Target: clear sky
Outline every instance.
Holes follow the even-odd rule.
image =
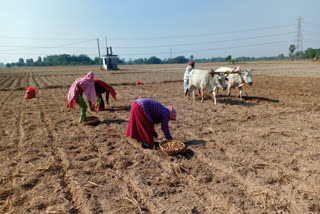
[[[101,54],[106,54],[106,37],[108,46],[112,46],[113,53],[126,60],[156,56],[162,59],[170,57],[183,56],[188,58],[192,55],[197,58],[225,57],[230,54],[234,58],[241,56],[258,57],[267,56],[288,55],[289,44],[294,44],[297,37],[297,17],[302,16],[302,30],[303,48],[320,48],[320,21],[319,16],[320,0],[199,0],[195,1],[187,0],[79,0],[0,0],[0,62],[17,62],[20,57],[25,59],[43,57],[54,54],[86,54],[92,58],[98,56],[97,39],[99,37]]]

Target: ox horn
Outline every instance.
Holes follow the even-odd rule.
[[[218,72],[216,72],[211,68],[209,71],[209,72],[212,76],[217,73]]]

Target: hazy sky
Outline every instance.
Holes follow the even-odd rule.
[[[320,48],[320,21],[319,16],[320,0],[196,0],[163,0],[159,1],[149,0],[10,0],[0,0],[0,62],[17,62],[20,57],[25,59],[42,57],[54,54],[86,54],[92,58],[98,56],[97,39],[99,37],[101,54],[106,54],[106,46],[105,37],[107,37],[108,46],[112,46],[113,53],[126,60],[156,56],[162,59],[182,55],[188,58],[192,55],[196,58],[225,57],[230,54],[234,58],[241,56],[259,57],[264,56],[275,56],[281,53],[288,55],[289,44],[294,44],[297,36],[297,20],[299,16],[303,17],[302,30],[303,48]]]

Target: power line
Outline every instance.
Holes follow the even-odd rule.
[[[231,42],[235,41],[248,40],[259,38],[264,38],[276,36],[282,35],[286,35],[291,34],[296,32],[290,32],[288,33],[283,33],[270,35],[262,36],[258,36],[245,38],[235,39],[221,40],[209,42],[194,43],[180,44],[163,45],[151,46],[136,46],[118,47],[115,48],[119,49],[127,49],[134,48],[132,49],[143,48],[152,48],[169,47],[187,46],[197,45],[210,44],[226,42]]]
[[[274,44],[284,43],[288,43],[288,41],[279,41],[275,42],[269,42],[256,44],[248,45],[233,46],[227,47],[214,48],[208,49],[193,50],[179,51],[174,52],[176,53],[184,53],[201,52],[205,51],[222,50],[233,49],[247,47],[261,46],[265,45]],[[160,52],[156,53],[144,53],[126,54],[118,54],[121,55],[153,55],[168,54],[168,52]]]
[[[215,48],[205,49],[193,50],[177,51],[173,53],[185,53],[200,52],[209,51],[220,50],[237,49],[235,48],[251,47],[260,46],[273,44],[288,43],[288,41],[278,41],[276,42],[270,42],[262,43],[247,45],[232,46],[226,47]],[[127,53],[123,53],[120,55],[153,55],[168,54],[168,52],[159,52],[157,53],[137,53],[133,54]],[[34,55],[56,55],[54,54],[49,54],[45,53],[39,54],[19,53],[0,53],[1,54],[9,54]]]
[[[0,55],[27,55],[42,56],[57,55],[65,54],[70,55],[83,55],[83,54],[74,54],[62,53],[60,54],[56,53],[55,54],[49,53],[51,54],[45,53],[0,53]],[[96,53],[91,53],[89,54],[88,53],[84,54],[84,55],[96,55]]]
[[[70,39],[62,38],[51,38],[35,37],[28,37],[12,36],[0,36],[0,39],[15,40],[15,39],[30,40],[35,40],[39,41],[37,40],[46,41],[66,41],[83,40],[96,40],[92,38],[91,39],[85,38],[68,38]]]
[[[179,36],[162,36],[146,38],[138,38],[112,39],[110,39],[115,41],[118,40],[149,40],[160,39],[177,38],[198,37],[213,35],[220,35],[234,33],[238,33],[252,31],[259,31],[269,29],[281,28],[292,27],[293,25],[291,24],[289,25],[284,25],[268,26],[256,28],[252,28],[244,29],[239,30],[216,33],[211,33],[195,34]],[[45,41],[65,41],[84,40],[94,40],[97,38],[90,38],[92,39],[84,38],[63,38],[37,37],[17,36],[0,35],[0,39],[13,40],[19,39],[20,40],[35,40],[40,41],[38,40]],[[109,37],[108,40],[110,40]]]
[[[315,23],[307,22],[304,21],[304,24],[307,25],[320,26],[320,24],[319,23]]]
[[[28,50],[43,49],[47,49],[58,48],[67,46],[71,45],[75,45],[85,43],[92,41],[96,41],[96,39],[92,40],[88,40],[80,42],[74,43],[70,43],[62,45],[47,47],[41,47],[33,48],[29,47],[32,49],[23,49],[7,50],[0,50],[1,51],[21,51],[21,50],[23,51]]]
[[[25,46],[13,45],[15,46],[7,45],[1,45],[1,47],[11,48],[30,48],[34,49],[39,48],[50,48],[52,47],[42,46]],[[67,46],[63,46],[63,48],[73,48],[78,49],[76,48],[81,49],[81,48],[84,49],[96,49],[96,47],[77,47]],[[24,50],[26,49],[22,49]]]
[[[305,33],[320,34],[320,32],[316,32],[308,31],[302,31]]]
[[[115,48],[119,49],[127,49],[150,48],[159,48],[170,47],[189,46],[195,45],[212,44],[218,43],[229,42],[238,41],[255,39],[260,38],[275,37],[273,36],[287,35],[295,33],[296,32],[290,32],[286,33],[282,33],[269,35],[259,36],[250,37],[246,38],[234,39],[222,40],[207,42],[196,43],[176,44],[165,45],[147,46],[136,46],[118,47]],[[8,46],[6,45],[2,47],[21,47],[32,48],[32,50],[37,49],[42,49],[57,48],[62,46],[52,47],[46,47],[38,46],[40,47],[30,46]],[[86,49],[94,49],[97,47],[67,47],[63,45],[64,48]],[[8,51],[6,50],[0,50],[1,51]],[[8,50],[11,51],[17,51],[15,50]],[[27,49],[22,49],[25,50]]]
[[[320,40],[320,39],[306,39],[305,38],[304,43],[316,42],[319,42]]]
[[[114,41],[123,41],[127,40],[131,41],[136,40],[157,40],[175,38],[181,38],[200,37],[206,36],[219,35],[232,34],[245,32],[252,31],[259,31],[269,29],[274,29],[278,28],[291,27],[295,25],[289,24],[291,25],[287,25],[269,26],[265,27],[253,28],[239,30],[222,32],[208,33],[198,34],[194,34],[179,36],[164,36],[145,38],[126,38],[112,39],[108,38],[109,40]]]

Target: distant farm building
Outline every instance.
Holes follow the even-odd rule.
[[[118,61],[118,57],[117,55],[113,55],[112,52],[112,47],[107,48],[107,55],[103,57],[102,58],[103,68],[106,70],[118,70],[118,64],[117,66]],[[110,48],[110,52],[109,54],[109,50]]]

